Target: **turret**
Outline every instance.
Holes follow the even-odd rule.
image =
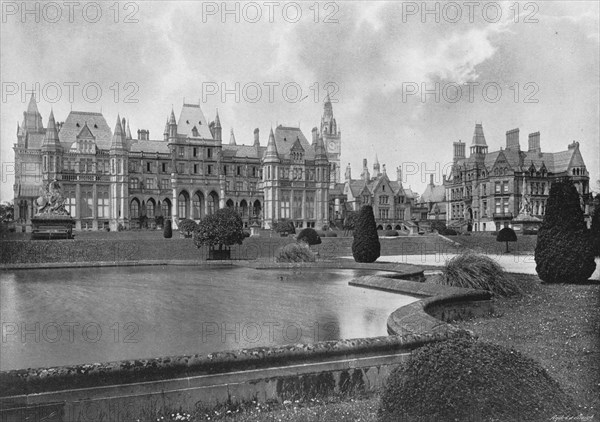
[[[41,115],[38,110],[37,105],[35,98],[35,95],[31,94],[30,101],[28,105],[27,111],[23,113],[24,118],[22,125],[22,130],[26,132],[37,133],[43,133],[44,128],[43,127],[42,119]]]
[[[485,154],[487,154],[488,148],[485,138],[483,130],[482,124],[476,124],[470,149],[470,154],[476,158],[482,159]]]
[[[380,165],[379,163],[377,153],[375,156],[375,160],[373,166],[373,177],[376,178],[380,176]]]
[[[177,136],[177,125],[173,109],[172,110],[170,116],[168,125],[169,127],[168,131],[169,135],[169,138],[176,138]]]
[[[276,145],[273,129],[271,129],[268,142],[264,157],[263,158],[263,163],[279,163],[280,161]]]
[[[129,125],[129,121],[127,121],[126,130],[126,138],[127,140],[131,140],[133,139],[132,136]]]
[[[315,126],[312,130],[312,145],[315,146],[316,146],[318,139],[318,128],[316,127]]]
[[[328,161],[327,154],[322,136],[318,137],[317,142],[315,146],[315,161],[317,164],[320,163],[327,163]]]
[[[167,116],[167,118],[163,134],[165,142],[166,140],[167,142],[169,135],[169,119]]]
[[[52,109],[49,118],[45,136],[42,145],[42,151],[57,151],[62,149],[62,147],[59,140],[58,133],[53,113]]]
[[[121,152],[125,150],[125,135],[122,126],[120,117],[118,115],[112,139],[110,151],[113,152]]]
[[[221,124],[218,112],[218,110],[217,110],[215,119],[214,124],[214,139],[218,141],[222,141],[222,131]]]

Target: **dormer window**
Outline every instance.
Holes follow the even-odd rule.
[[[94,128],[98,129],[96,128],[98,128],[97,124],[94,124]]]
[[[80,127],[80,124],[78,123],[76,123],[76,127]]]

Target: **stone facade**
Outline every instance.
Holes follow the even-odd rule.
[[[154,226],[158,217],[171,218],[176,226],[178,220],[184,218],[199,220],[219,208],[232,207],[239,211],[246,227],[257,225],[269,229],[278,219],[292,219],[298,227],[323,227],[329,220],[329,190],[339,178],[339,156],[341,152],[341,135],[328,97],[325,102],[320,134],[316,126],[312,132],[312,142],[308,142],[301,129],[281,126],[271,130],[267,146],[261,145],[259,129],[255,130],[252,145],[238,145],[232,130],[229,143],[223,142],[221,122],[217,112],[214,121],[208,122],[198,104],[183,104],[178,120],[172,110],[166,122],[162,139],[150,139],[149,130],[139,129],[136,138],[132,137],[128,120],[118,117],[112,132],[102,113],[71,111],[64,123],[56,123],[52,112],[45,129],[35,99],[32,95],[22,123],[17,126],[17,142],[14,146],[16,170],[14,190],[16,222],[23,230],[29,230],[36,200],[43,184],[56,180],[62,185],[66,208],[75,219],[76,229],[133,228],[143,225]]]
[[[551,184],[555,180],[566,177],[572,180],[581,196],[581,204],[588,218],[592,200],[589,189],[589,175],[579,148],[579,143],[574,141],[567,146],[567,150],[554,153],[542,152],[539,132],[529,134],[527,151],[521,150],[519,139],[519,128],[506,132],[506,147],[489,153],[482,125],[476,124],[468,159],[465,154],[465,142],[455,142],[452,172],[444,182],[446,214],[447,224],[465,230],[471,229],[475,231],[494,231],[511,224],[512,220],[519,214],[524,196],[530,200],[531,212],[534,217],[543,218]]]

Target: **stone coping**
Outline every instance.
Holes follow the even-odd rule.
[[[389,335],[416,335],[420,333],[457,333],[462,330],[445,322],[453,317],[449,316],[438,319],[432,315],[441,307],[454,307],[469,306],[474,303],[482,302],[488,305],[484,310],[487,314],[491,309],[491,299],[493,295],[490,291],[461,288],[430,283],[421,283],[404,280],[397,280],[373,276],[363,276],[348,282],[352,286],[375,289],[426,298],[399,308],[388,317],[387,326]]]
[[[20,270],[43,269],[72,268],[108,267],[143,266],[164,266],[168,265],[185,266],[214,267],[231,267],[235,265],[233,261],[217,261],[195,260],[137,260],[133,261],[93,261],[71,262],[28,263],[6,264],[0,264],[0,271],[5,270]]]
[[[365,276],[351,280],[349,285],[376,289],[417,296],[423,296],[427,298],[402,307],[393,312],[388,319],[388,331],[390,336],[317,342],[310,344],[299,344],[268,348],[261,347],[215,353],[128,360],[104,363],[96,363],[48,368],[30,368],[0,372],[0,397],[7,398],[52,391],[106,387],[110,386],[190,377],[202,375],[214,375],[272,367],[366,357],[387,354],[407,353],[425,344],[469,333],[428,314],[438,306],[468,305],[471,301],[489,301],[491,293],[377,276]],[[307,263],[303,265],[267,263],[255,263],[255,268],[348,268],[349,262],[333,262]],[[399,264],[378,263],[369,265],[359,264],[350,267],[388,271],[394,267],[400,274]]]

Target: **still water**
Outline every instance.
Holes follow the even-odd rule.
[[[0,319],[2,323],[2,341],[0,345],[0,370],[34,367],[43,367],[163,356],[192,354],[262,346],[271,347],[285,344],[308,343],[316,341],[387,335],[386,322],[391,311],[418,299],[402,295],[348,286],[348,281],[355,276],[373,274],[372,271],[346,270],[260,270],[238,267],[205,269],[194,267],[171,266],[7,271],[0,273]]]

